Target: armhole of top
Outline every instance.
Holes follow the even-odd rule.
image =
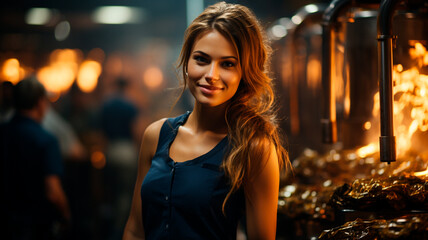
[[[161,146],[165,143],[166,140],[172,137],[171,135],[177,134],[174,131],[178,131],[178,127],[183,124],[184,121],[187,120],[188,116],[190,113],[189,111],[184,114],[173,118],[166,118],[160,130],[155,153],[155,156]]]
[[[170,124],[167,123],[169,123],[169,119],[165,119],[165,120],[162,124],[162,125],[158,134],[159,134],[157,142],[157,144],[155,152],[153,156],[155,156],[157,153],[162,144],[167,136],[165,136],[165,132],[167,132]]]

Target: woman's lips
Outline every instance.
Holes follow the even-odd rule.
[[[215,92],[223,89],[223,88],[210,85],[198,85],[198,86],[201,90],[202,92],[207,94],[211,94],[215,93]]]

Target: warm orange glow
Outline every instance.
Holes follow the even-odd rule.
[[[74,65],[69,64],[65,63],[58,62],[42,68],[38,71],[37,76],[39,80],[45,87],[49,92],[60,93],[65,91],[69,89],[73,83],[76,75],[74,69],[73,71]]]
[[[105,54],[103,50],[100,48],[93,48],[88,54],[87,58],[98,62],[101,63],[103,63],[105,58]]]
[[[409,53],[412,58],[416,58],[425,56],[426,52],[426,49],[421,43],[417,42],[414,47],[409,50]]]
[[[363,158],[369,155],[373,154],[377,152],[379,152],[379,147],[378,143],[372,143],[370,144],[360,148],[356,151],[357,155],[361,158]]]
[[[320,87],[321,77],[321,64],[319,60],[313,57],[308,61],[307,68],[307,84],[309,88],[315,90],[319,88]]]
[[[79,50],[69,49],[55,49],[50,55],[50,61],[51,63],[58,62],[77,63],[79,62],[81,57],[80,56],[81,54]]]
[[[380,110],[380,100],[379,96],[380,98],[379,92],[376,92],[373,97],[374,101],[372,114],[373,116],[377,116],[379,114]]]
[[[346,66],[345,61],[344,46],[341,44],[339,44],[336,49],[334,54],[332,55],[334,64],[331,65],[332,77],[331,75],[333,87],[332,88],[335,92],[336,101],[341,102],[344,100],[346,92],[345,86],[348,82],[346,81],[349,81],[349,77],[344,78],[346,77],[348,73],[349,69],[347,68],[337,67],[340,66]],[[332,104],[336,105],[334,101]]]
[[[106,74],[114,76],[118,76],[122,73],[124,68],[124,64],[122,58],[118,55],[109,55],[105,63],[105,70]]]
[[[13,83],[13,84],[17,84],[18,82],[24,78],[25,73],[24,69],[20,66],[19,60],[15,58],[11,58],[6,60],[3,64],[2,70],[1,72],[4,79]]]
[[[371,129],[372,124],[370,123],[372,122],[368,121],[364,123],[363,127],[366,131],[367,130]]]
[[[80,89],[84,92],[92,92],[96,87],[98,82],[98,78],[101,73],[102,68],[100,63],[91,60],[87,60],[82,63],[79,70],[77,78],[77,84]]]
[[[350,81],[349,77],[347,78],[346,79],[345,89],[343,102],[344,104],[344,110],[345,116],[349,116],[351,108],[351,98],[350,85]]]
[[[395,82],[394,93],[395,98],[394,105],[394,112],[397,116],[396,119],[398,120],[396,124],[398,144],[396,145],[404,151],[409,150],[411,142],[410,139],[416,130],[424,131],[428,130],[428,100],[425,95],[428,88],[428,76],[419,73],[419,70],[415,67],[399,73],[394,71],[394,78]],[[405,117],[403,113],[407,108],[411,108],[410,116],[411,122],[408,126],[408,116]],[[414,51],[421,52],[420,49]]]
[[[427,51],[425,46],[419,42],[417,42],[414,44],[414,48],[411,48],[409,51],[411,58],[416,60],[418,64],[418,67],[420,67],[428,65],[428,56]]]
[[[428,166],[427,169],[423,171],[418,172],[414,172],[414,176],[428,176]]]
[[[394,97],[393,109],[394,111],[394,134],[396,137],[397,155],[404,155],[411,147],[411,138],[416,131],[428,131],[428,100],[427,96],[428,86],[428,75],[421,74],[418,67],[414,67],[404,70],[401,64],[394,65],[393,73],[394,89],[393,87]],[[428,55],[425,46],[418,42],[417,41],[409,51],[411,58],[417,60],[419,65],[418,66],[425,65],[424,60]],[[375,101],[373,109],[373,114],[376,115],[379,113],[379,93],[376,93],[374,97]]]
[[[105,167],[106,163],[106,159],[104,153],[103,153],[100,151],[94,151],[91,155],[91,163],[93,167],[97,169],[101,169]]]
[[[39,80],[45,87],[48,91],[53,93],[60,94],[68,90],[72,85],[76,77],[79,61],[80,63],[80,53],[78,50],[66,49],[58,49],[53,51],[50,55],[50,61],[49,65],[42,68],[37,72],[37,76]]]
[[[161,70],[157,67],[150,67],[146,69],[143,75],[143,81],[146,86],[151,89],[155,89],[159,87],[163,82],[163,74]]]
[[[52,102],[56,102],[60,97],[60,93],[56,92],[49,92],[48,97],[49,101]]]

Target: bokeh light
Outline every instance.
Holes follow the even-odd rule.
[[[163,81],[163,74],[159,67],[153,66],[146,69],[143,74],[143,81],[146,86],[150,89],[156,89],[162,85]]]
[[[77,78],[77,84],[80,89],[84,92],[88,93],[93,91],[96,87],[98,82],[98,78],[101,73],[102,68],[100,63],[91,60],[87,60],[82,63],[79,70]]]
[[[15,58],[11,58],[6,60],[3,64],[2,71],[1,70],[2,76],[2,78],[15,84],[17,83],[24,78],[25,73],[24,69],[20,66],[19,60]]]

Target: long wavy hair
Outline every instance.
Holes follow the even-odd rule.
[[[237,190],[250,184],[255,176],[261,171],[266,163],[270,153],[272,144],[274,145],[278,156],[280,169],[284,169],[289,163],[288,154],[283,145],[276,121],[276,115],[273,108],[274,94],[272,87],[272,79],[268,76],[270,60],[271,49],[259,22],[251,10],[244,6],[237,4],[231,4],[220,2],[206,8],[190,25],[185,32],[185,37],[178,64],[184,81],[184,90],[187,85],[186,73],[192,49],[196,41],[205,34],[215,29],[231,42],[235,48],[242,71],[242,78],[236,93],[229,102],[226,109],[225,118],[228,128],[230,146],[222,165],[226,175],[230,179],[231,188],[223,203],[223,211],[228,198]]]

